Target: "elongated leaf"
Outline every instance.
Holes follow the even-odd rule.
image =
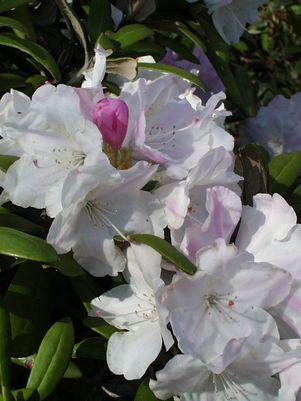
[[[292,185],[296,180],[298,176],[301,171],[301,152],[297,152],[285,153],[280,155],[272,159],[269,164],[269,171],[271,179],[271,189],[270,187],[272,193],[277,192],[281,194],[286,195]]]
[[[115,33],[110,36],[110,38],[118,42],[120,46],[122,49],[130,46],[144,39],[153,35],[154,31],[148,27],[144,25],[136,24],[131,24],[125,26],[120,29]]]
[[[5,387],[10,390],[11,378],[11,362],[10,358],[11,342],[11,329],[10,324],[9,315],[4,304],[2,297],[0,299],[0,370],[1,388]]]
[[[0,27],[8,27],[12,29],[20,32],[28,36],[30,36],[30,33],[27,27],[21,22],[13,18],[8,17],[0,16]]]
[[[52,273],[44,270],[35,264],[26,263],[21,265],[14,277],[5,296],[6,307],[10,315],[11,328],[12,334],[12,356],[19,356],[30,355],[37,351],[39,345],[42,338],[46,331],[55,305],[54,300],[54,293]]]
[[[4,386],[2,386],[2,393],[3,401],[15,401],[15,399],[10,389]]]
[[[18,157],[12,156],[1,155],[0,158],[0,170],[6,172],[10,166],[11,165],[17,160],[18,160]]]
[[[192,83],[202,89],[205,90],[205,86],[203,82],[195,75],[180,68],[173,66],[165,64],[157,63],[138,63],[138,69],[157,70],[162,72],[169,73],[176,75]]]
[[[47,397],[55,388],[63,376],[67,368],[71,358],[74,341],[74,332],[72,322],[68,317],[57,322],[49,329],[42,342],[39,348],[37,356],[27,382],[27,388],[37,389],[41,400]]]
[[[91,0],[88,21],[88,29],[93,45],[98,40],[99,35],[109,29],[113,29],[113,22],[111,18],[111,3],[107,0]]]
[[[35,60],[48,70],[56,80],[60,81],[60,72],[56,63],[54,59],[50,53],[46,49],[39,45],[31,41],[20,38],[12,34],[8,33],[0,34],[0,45],[6,46],[10,47],[15,48],[29,55]]]
[[[0,0],[0,13],[10,10],[19,6],[21,6],[29,3],[33,0]]]
[[[134,401],[154,401],[158,400],[150,389],[149,386],[149,378],[145,378],[141,383],[138,388]]]
[[[86,36],[81,24],[79,20],[75,14],[72,8],[71,8],[66,0],[55,0],[58,6],[63,14],[70,22],[74,31],[76,34],[84,50],[85,58],[83,69],[85,69],[88,67],[89,59],[88,48]]]
[[[59,256],[59,260],[55,263],[51,265],[55,267],[63,274],[70,277],[74,277],[78,276],[85,275],[85,273],[82,268],[73,258],[72,253],[67,253],[69,254],[64,254]]]
[[[33,366],[37,355],[33,353],[33,355],[26,357],[15,358],[11,358],[12,363],[27,369],[32,369]],[[83,375],[81,371],[75,363],[71,360],[69,363],[67,368],[63,376],[63,378],[76,379],[82,377]],[[23,389],[24,391],[29,393],[31,390],[31,395],[33,391],[32,389]],[[1,401],[1,397],[0,396],[0,401]]]
[[[106,351],[105,344],[103,339],[99,337],[90,337],[92,338],[87,338],[82,341],[74,346],[73,351],[73,358],[80,358],[99,359],[105,361],[106,359]]]
[[[3,226],[21,230],[28,233],[35,234],[42,234],[44,231],[44,229],[38,225],[28,220],[21,216],[14,214],[8,210],[3,207],[0,206],[0,226]]]
[[[146,244],[154,249],[159,253],[167,260],[173,264],[180,270],[190,275],[194,275],[197,269],[195,265],[183,254],[174,247],[167,241],[159,237],[149,234],[130,234],[130,241],[136,241],[140,243]],[[117,235],[115,238],[117,241],[121,241],[123,239]]]
[[[119,330],[113,326],[110,325],[102,319],[100,318],[93,317],[89,317],[83,320],[83,324],[99,334],[108,340],[111,335]]]
[[[50,263],[58,261],[58,256],[53,247],[48,244],[45,240],[33,236],[29,234],[6,227],[0,227],[0,254],[2,254],[25,259],[46,263]]]
[[[184,24],[180,22],[176,21],[175,24],[177,28],[177,30],[183,34],[186,37],[198,48],[205,52],[206,48],[206,47],[201,38]]]

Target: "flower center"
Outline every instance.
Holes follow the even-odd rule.
[[[239,378],[228,369],[220,374],[212,374],[212,380],[214,387],[215,394],[221,391],[225,394],[224,395],[226,400],[233,401],[252,401],[254,396],[257,396],[257,394],[251,392],[246,389],[243,385],[239,384]]]

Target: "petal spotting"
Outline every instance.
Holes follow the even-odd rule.
[[[113,149],[118,150],[121,146],[124,140],[127,131],[129,115],[128,105],[121,99],[112,99],[106,98],[99,101],[94,107],[92,113],[92,117],[93,121],[96,125],[101,133],[103,138],[105,142],[109,144]]]

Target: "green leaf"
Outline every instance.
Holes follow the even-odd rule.
[[[91,0],[89,13],[88,20],[88,30],[93,44],[95,44],[98,38],[101,33],[107,31],[105,30],[113,29],[113,22],[111,18],[111,3],[107,0]]]
[[[26,233],[21,232],[11,228],[5,227],[0,227],[0,254],[2,254],[14,257],[26,259],[46,263],[50,263],[58,261],[58,256],[53,247],[44,240]]]
[[[141,383],[138,388],[134,401],[154,401],[158,400],[155,396],[153,392],[150,390],[149,385],[149,378],[145,378]]]
[[[0,372],[1,388],[5,387],[10,390],[11,380],[11,362],[10,358],[11,344],[11,330],[9,316],[8,312],[6,308],[3,300],[1,296],[0,301],[0,360]]]
[[[8,27],[12,29],[22,33],[26,35],[26,36],[30,36],[30,33],[27,27],[21,22],[13,18],[8,17],[0,16],[0,27]]]
[[[84,64],[80,72],[77,73],[76,76],[80,76],[81,75],[81,71],[83,68],[84,69],[88,68],[89,60],[88,48],[86,36],[80,21],[76,15],[73,10],[69,5],[66,0],[55,0],[58,6],[63,14],[70,23],[80,42],[84,50],[85,59]]]
[[[249,144],[240,149],[239,154],[239,158],[242,164],[242,171],[239,175],[243,175],[244,179],[243,183],[243,191],[244,203],[251,205],[253,204],[253,196],[259,193],[267,193],[268,191],[269,180],[268,171],[268,155],[264,148],[258,145],[254,144]]]
[[[1,171],[6,172],[11,165],[17,160],[18,160],[18,157],[13,156],[1,155],[0,156],[0,170],[3,170]]]
[[[103,339],[99,337],[90,337],[92,338],[87,338],[82,341],[81,342],[74,345],[73,352],[73,358],[80,358],[99,359],[105,361],[106,359],[106,351],[105,344]]]
[[[205,44],[203,42],[199,36],[195,33],[190,30],[186,25],[179,22],[175,22],[177,29],[180,32],[186,37],[197,47],[202,51],[205,52],[206,48]]]
[[[84,275],[85,273],[82,268],[73,258],[73,257],[72,253],[65,254],[59,255],[59,260],[55,263],[48,267],[55,267],[63,274],[70,277],[74,277]],[[1,214],[0,217],[1,219]]]
[[[71,358],[74,341],[74,332],[71,319],[65,318],[55,323],[47,332],[39,348],[38,353],[29,377],[26,388],[30,388],[37,389],[41,400],[45,398],[54,390],[66,371]]]
[[[25,357],[15,358],[11,358],[11,362],[17,365],[27,369],[32,369],[33,366],[36,358],[37,354],[35,354]],[[83,375],[81,371],[75,363],[71,360],[63,376],[63,378],[74,379],[81,378]],[[34,389],[23,389],[27,392],[32,394],[33,390]],[[0,396],[0,401],[1,401],[1,397]]]
[[[296,151],[289,153],[284,153],[272,159],[269,164],[269,172],[271,180],[271,187],[270,189],[272,193],[278,192],[283,195],[286,195],[292,185],[296,180],[301,170],[301,152]]]
[[[145,244],[156,250],[159,253],[168,261],[175,265],[179,269],[187,274],[192,275],[196,273],[197,269],[195,265],[182,253],[173,246],[170,243],[163,239],[154,235],[148,234],[130,234],[130,242],[135,241]],[[123,241],[122,237],[117,236],[114,238],[118,241]]]
[[[2,393],[3,401],[15,401],[15,399],[10,389],[4,386],[2,386]]]
[[[0,36],[0,45],[6,46],[10,47],[15,48],[29,55],[47,69],[58,82],[61,78],[59,69],[54,59],[50,53],[43,47],[29,40],[26,40],[9,33],[2,33]]]
[[[83,320],[83,324],[87,327],[96,332],[102,336],[107,339],[109,339],[112,334],[121,330],[119,330],[113,326],[110,325],[102,319],[97,317],[89,317]]]
[[[40,226],[28,220],[21,216],[15,214],[11,212],[3,207],[0,206],[0,226],[3,226],[21,230],[28,233],[40,235],[44,233],[44,229]]]
[[[82,372],[76,364],[75,362],[71,361],[70,361],[66,370],[63,376],[63,378],[68,379],[78,379],[84,376]]]
[[[5,301],[10,317],[12,336],[12,356],[19,356],[30,355],[37,351],[40,342],[47,329],[55,305],[54,298],[54,293],[52,273],[44,270],[35,264],[25,263],[20,266],[13,279],[5,295]]]
[[[148,37],[153,36],[154,32],[153,30],[148,27],[144,25],[136,24],[131,24],[123,27],[117,31],[117,32],[110,35],[110,39],[114,39],[113,40],[118,42],[121,48],[122,49],[130,46]]]
[[[30,388],[21,388],[17,390],[12,390],[10,395],[14,396],[12,397],[14,398],[10,398],[11,400],[16,401],[26,401],[30,399],[33,394],[36,391]],[[0,401],[6,401],[2,394],[0,394]]]
[[[0,0],[0,13],[11,10],[11,9],[27,4],[31,2],[33,0]]]
[[[203,82],[195,75],[180,68],[173,66],[165,64],[157,63],[138,63],[138,69],[157,70],[162,72],[169,73],[176,75],[186,80],[190,81],[190,82],[204,90],[205,90],[205,86]]]

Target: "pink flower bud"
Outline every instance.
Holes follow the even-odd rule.
[[[106,98],[99,101],[94,107],[92,113],[92,117],[93,121],[96,125],[101,133],[103,138],[105,142],[109,144],[113,149],[118,150],[121,146],[123,142],[126,135],[128,124],[129,112],[127,104],[123,100],[117,99],[112,99]]]

